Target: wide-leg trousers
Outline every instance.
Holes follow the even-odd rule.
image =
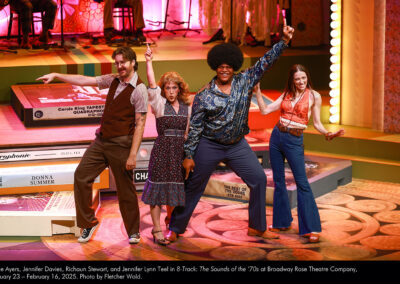
[[[75,172],[74,179],[74,193],[76,209],[77,226],[81,228],[90,228],[99,223],[95,215],[95,210],[92,203],[92,186],[95,179],[108,165],[111,169],[115,179],[120,211],[128,236],[133,234],[139,232],[140,216],[136,189],[133,183],[133,171],[126,170],[126,163],[130,150],[132,142],[132,136],[122,136],[109,139],[96,138],[85,152]]]
[[[311,188],[306,175],[303,142],[303,136],[295,136],[286,132],[281,132],[276,126],[271,134],[269,150],[270,159],[275,187],[273,202],[273,228],[285,228],[290,226],[293,220],[285,180],[285,173],[284,162],[286,158],[292,171],[297,187],[297,198],[298,204],[297,208],[298,214],[299,232],[300,236],[312,232],[321,232],[321,224],[318,210]]]
[[[194,210],[204,191],[209,179],[219,162],[223,161],[226,164],[245,182],[250,189],[250,196],[248,209],[249,215],[249,227],[255,229],[262,231],[266,231],[266,176],[264,171],[256,156],[244,138],[235,144],[225,145],[210,140],[205,138],[201,138],[194,157],[195,167],[193,171],[185,182],[185,206],[175,207],[171,217],[169,229],[179,234],[184,233]]]

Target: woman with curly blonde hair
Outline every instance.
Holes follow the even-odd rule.
[[[167,99],[165,88],[164,90],[165,85],[171,82],[175,83],[179,88],[178,97],[177,95],[177,100],[184,103],[185,104],[190,104],[189,97],[189,89],[188,85],[181,76],[177,72],[173,71],[170,71],[163,74],[158,83],[159,88],[160,86],[161,92],[161,96],[162,96]]]
[[[182,164],[184,158],[183,145],[188,133],[191,110],[190,106],[188,85],[178,73],[173,71],[165,73],[161,78],[157,86],[155,79],[152,63],[152,52],[149,46],[145,54],[147,69],[147,75],[149,87],[148,91],[150,106],[156,118],[156,124],[158,135],[153,147],[149,163],[149,171],[148,178],[145,184],[142,196],[142,201],[146,204],[150,205],[150,211],[154,227],[152,231],[153,241],[161,245],[166,245],[169,243],[165,238],[160,224],[161,206],[166,204],[167,210],[167,216],[164,221],[168,225],[172,211],[175,206],[184,206],[185,202],[184,181],[184,172]]]

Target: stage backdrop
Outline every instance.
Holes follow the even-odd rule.
[[[400,0],[386,0],[386,14],[385,37],[385,69],[384,92],[384,128],[385,132],[396,133],[400,133],[400,93],[398,85],[400,80],[399,70],[400,62],[400,58],[398,50],[400,41],[400,27],[399,29],[400,21],[399,17],[400,9]]]
[[[317,46],[328,43],[329,39],[324,35],[329,35],[329,0],[291,0],[292,25],[295,29],[295,35],[292,40],[292,46],[296,47],[301,46]]]
[[[400,133],[400,92],[398,86],[400,79],[399,71],[400,59],[398,48],[400,41],[399,25],[400,21],[399,16],[400,9],[399,0],[365,0],[361,1],[345,1],[343,6],[342,65],[342,112],[341,123],[347,125],[370,128],[391,133]]]
[[[78,32],[82,33],[89,32],[103,32],[103,11],[104,3],[99,4],[91,0],[64,0],[62,10],[64,18],[64,32],[69,33]],[[146,30],[152,30],[161,28],[164,26],[152,26],[146,20],[159,21],[164,21],[166,9],[167,0],[143,0],[144,14],[144,18],[146,25]],[[182,28],[186,28],[187,24],[179,26],[169,23],[171,20],[186,21],[188,20],[190,0],[170,0],[168,12],[169,17],[168,20],[167,28],[171,29]],[[0,13],[0,36],[7,35],[10,11],[7,5]],[[191,15],[191,28],[200,28],[198,13],[198,0],[192,0]],[[55,24],[54,33],[60,33],[60,24],[61,14],[59,2],[58,0],[58,10]],[[12,34],[17,34],[17,20],[13,22]],[[35,24],[35,31],[40,32],[41,28],[41,23]],[[121,24],[115,19],[115,26],[118,30]]]

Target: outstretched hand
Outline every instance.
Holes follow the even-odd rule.
[[[287,25],[286,18],[284,18],[283,21],[283,37],[282,37],[287,45],[292,38],[294,33],[294,28],[290,26]]]
[[[55,78],[55,74],[51,73],[50,74],[44,75],[36,79],[36,81],[38,81],[42,80],[43,82],[43,83],[47,84],[54,80]]]
[[[339,131],[332,133],[333,132],[329,132],[325,134],[325,138],[327,141],[331,141],[334,138],[339,136],[343,136],[345,132],[344,129],[340,129]]]
[[[148,43],[147,44],[147,49],[144,55],[146,60],[146,61],[150,61],[154,58],[153,57],[152,51]]]

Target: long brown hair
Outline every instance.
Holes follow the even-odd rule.
[[[285,98],[287,94],[293,97],[294,100],[294,95],[296,91],[296,88],[294,82],[294,74],[297,72],[301,71],[305,73],[307,77],[307,84],[306,88],[310,89],[311,90],[313,89],[312,86],[311,78],[309,72],[306,67],[300,64],[295,64],[289,69],[289,73],[287,82],[284,91],[284,96]]]
[[[188,85],[184,80],[178,73],[174,71],[170,71],[163,74],[158,83],[158,84],[161,89],[161,94],[165,99],[165,93],[164,88],[167,83],[172,82],[178,85],[179,89],[178,100],[188,105],[190,104],[189,95],[189,89]]]

